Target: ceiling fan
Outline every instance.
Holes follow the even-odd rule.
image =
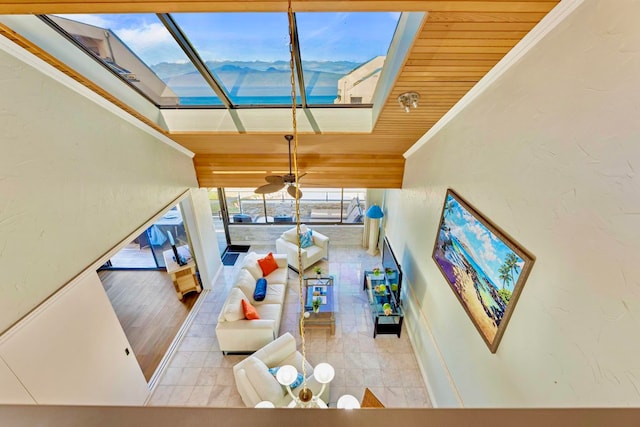
[[[264,177],[268,184],[262,185],[255,190],[255,193],[260,194],[267,194],[277,192],[283,189],[288,184],[287,192],[293,197],[296,198],[296,192],[299,198],[302,198],[302,193],[299,189],[296,191],[299,183],[296,182],[296,178],[292,171],[291,142],[294,136],[289,134],[284,136],[288,142],[289,150],[289,173],[282,175],[271,175]],[[305,173],[299,175],[299,178],[307,174]]]

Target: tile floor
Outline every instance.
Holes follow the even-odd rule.
[[[332,364],[336,371],[335,379],[331,382],[330,407],[334,407],[339,396],[346,393],[362,398],[365,387],[369,388],[386,407],[432,407],[406,331],[399,338],[395,335],[379,335],[373,339],[373,325],[366,296],[362,289],[362,271],[380,264],[380,258],[370,256],[359,246],[331,247],[330,260],[316,264],[335,276],[335,294],[337,302],[336,332],[333,336],[324,330],[308,330],[305,335],[307,359],[314,365],[324,361]],[[207,294],[205,300],[152,394],[149,404],[159,406],[180,406],[245,407],[235,387],[232,367],[248,355],[222,355],[216,339],[215,330],[218,315],[245,254],[241,254],[234,266],[225,267],[213,290]],[[280,333],[291,332],[301,342],[298,326],[298,275],[290,270],[289,281]],[[274,246],[252,246],[251,250],[261,254],[276,250]]]

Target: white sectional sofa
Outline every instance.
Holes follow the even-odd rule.
[[[264,278],[267,280],[267,290],[265,299],[261,301],[254,300],[253,296],[257,280],[263,276],[258,259],[265,257],[252,252],[246,255],[235,279],[232,287],[219,315],[216,333],[221,351],[225,354],[232,352],[244,353],[256,351],[275,339],[278,335],[283,311],[288,279],[287,257],[283,254],[273,254],[279,267]],[[245,319],[242,309],[241,299],[246,300],[254,306],[259,315],[260,319],[252,320]]]
[[[313,245],[309,247],[301,249],[302,264],[299,269],[298,262],[298,241],[296,228],[295,227],[282,233],[281,237],[276,240],[276,248],[277,252],[286,254],[289,266],[296,272],[300,271],[304,272],[309,267],[324,258],[328,259],[329,253],[329,238],[313,229],[312,230]],[[306,228],[303,224],[300,231],[305,232]]]

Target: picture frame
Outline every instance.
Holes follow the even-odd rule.
[[[521,292],[535,261],[535,257],[468,203],[452,189],[447,189],[434,245],[432,257],[447,282],[492,353],[496,352]]]

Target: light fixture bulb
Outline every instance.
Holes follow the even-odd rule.
[[[286,365],[278,369],[276,376],[277,381],[284,386],[290,386],[297,378],[298,373],[296,368],[291,365]]]
[[[317,381],[322,384],[326,384],[332,381],[335,375],[335,371],[333,367],[329,364],[324,362],[319,364],[314,368],[314,372],[313,374]]]
[[[268,401],[262,401],[255,405],[255,408],[275,408],[275,406],[272,402]]]
[[[356,409],[360,408],[360,402],[352,395],[343,395],[338,399],[337,404],[337,408],[342,409]]]

